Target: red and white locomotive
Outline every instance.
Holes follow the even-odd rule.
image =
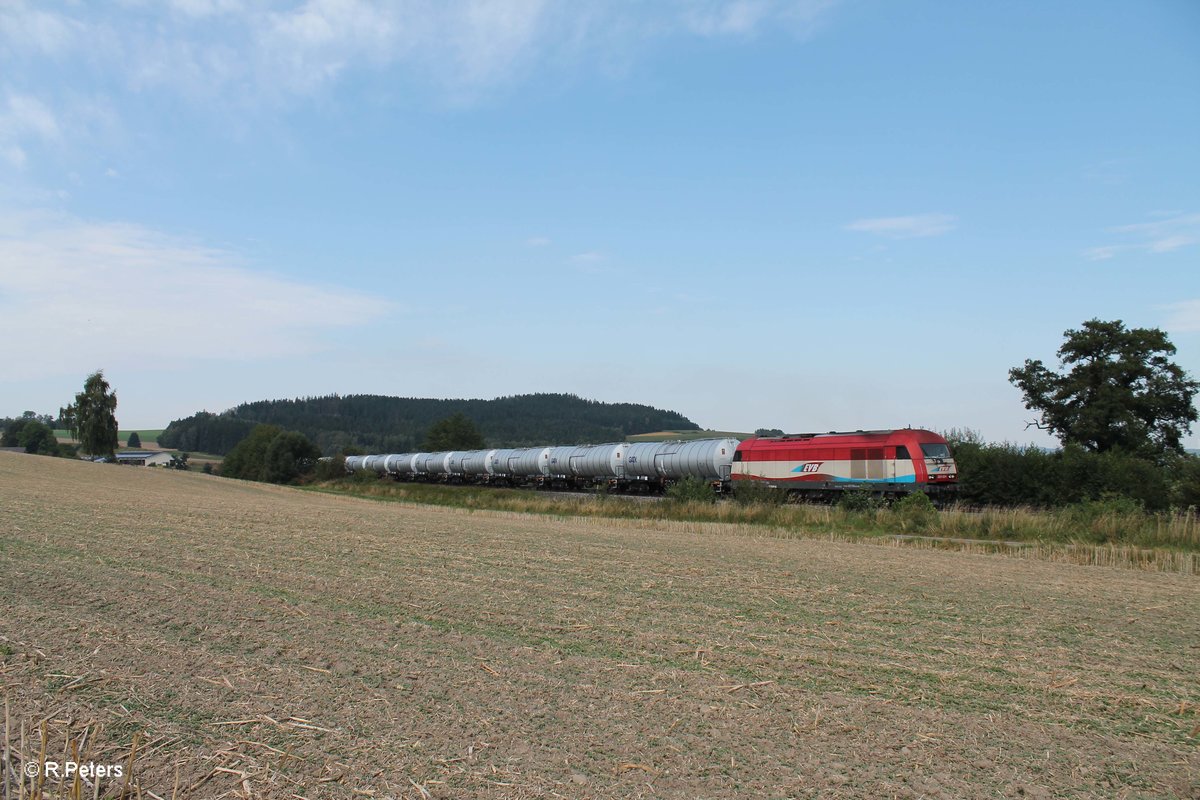
[[[735,493],[738,484],[757,483],[815,499],[831,499],[848,490],[860,490],[891,495],[922,491],[937,495],[956,489],[957,467],[944,438],[928,430],[902,429],[789,435],[778,437],[749,439],[740,442],[734,454],[730,477]]]

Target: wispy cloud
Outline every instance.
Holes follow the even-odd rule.
[[[948,214],[940,213],[925,213],[915,215],[860,219],[845,225],[846,230],[868,233],[898,239],[928,237],[942,235],[954,229],[957,217]]]
[[[1163,326],[1170,332],[1187,333],[1200,332],[1200,298],[1167,305],[1163,309],[1168,313]]]
[[[777,2],[770,0],[735,0],[712,2],[686,2],[681,4],[681,16],[687,31],[706,37],[748,36],[755,34],[769,24],[779,23],[801,37],[811,34],[825,17],[827,11],[835,4],[834,0],[807,0],[803,2]]]
[[[532,247],[544,247],[549,245],[553,242],[550,238],[543,236],[533,236],[526,239],[526,245]]]
[[[23,168],[27,162],[26,143],[31,140],[46,142],[58,142],[61,138],[61,129],[55,114],[39,99],[28,95],[10,92],[0,103],[0,154],[12,167]]]
[[[1200,243],[1200,213],[1184,213],[1173,212],[1148,222],[1123,225],[1111,228],[1110,232],[1117,235],[1122,241],[1118,243],[1099,246],[1086,249],[1083,254],[1088,260],[1107,260],[1127,252],[1136,252],[1157,254],[1173,252],[1182,248]]]
[[[71,146],[90,146],[89,135],[121,121],[103,116],[133,95],[140,108],[150,93],[165,93],[182,98],[201,113],[226,114],[234,130],[246,124],[247,114],[263,115],[326,99],[354,76],[370,76],[379,86],[430,88],[434,102],[462,106],[512,87],[533,76],[599,68],[609,77],[626,74],[639,57],[668,39],[688,37],[749,39],[761,31],[786,31],[798,39],[807,38],[827,20],[836,0],[663,0],[653,3],[615,3],[608,0],[167,0],[156,4],[131,0],[117,4],[45,3],[34,0],[0,0],[0,166],[21,169],[36,158],[36,145],[44,144],[48,122],[57,122],[61,140]],[[69,69],[79,77],[68,87],[40,79]]]
[[[588,251],[573,255],[568,259],[576,272],[583,274],[594,275],[603,273],[607,271],[606,260],[605,256],[599,251]]]
[[[118,6],[81,4],[53,10],[29,0],[9,0],[0,10],[0,55],[86,59],[91,65],[137,88],[164,86],[200,96],[251,91],[255,97],[305,95],[327,88],[352,71],[402,68],[419,77],[461,90],[502,84],[543,61],[592,63],[597,52],[619,51],[672,36],[746,37],[763,30],[785,30],[802,39],[827,18],[836,0],[664,0],[654,3],[614,3],[609,0],[372,0],[262,0],[172,0],[168,3],[126,3]]]
[[[7,349],[5,357],[5,373],[15,381],[121,363],[181,363],[191,359],[249,360],[315,352],[323,348],[319,333],[332,328],[359,325],[388,311],[387,302],[362,293],[286,279],[257,269],[234,253],[183,240],[136,225],[88,222],[58,215],[30,214],[0,219],[0,341],[29,341],[30,331],[38,331],[35,347]]]

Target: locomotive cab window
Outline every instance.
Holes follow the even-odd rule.
[[[947,445],[943,443],[925,443],[920,446],[926,458],[941,459],[947,459],[951,457],[949,449]]]
[[[911,457],[906,447],[901,445],[902,446],[897,446],[896,451],[895,458],[898,460],[911,460]]]
[[[738,462],[743,461],[743,451],[739,450],[736,450],[733,456],[733,461]]]

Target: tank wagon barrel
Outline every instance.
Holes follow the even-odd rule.
[[[624,443],[608,443],[581,448],[582,452],[573,458],[573,465],[577,470],[577,474],[605,479],[618,478],[624,478],[625,474],[624,461],[625,453],[628,446]]]
[[[467,452],[463,454],[462,465],[463,474],[470,476],[484,476],[490,474],[489,467],[489,459],[496,451],[479,450]]]
[[[385,458],[384,465],[384,469],[386,473],[393,475],[404,475],[412,472],[412,458],[414,454],[411,453],[390,454]]]

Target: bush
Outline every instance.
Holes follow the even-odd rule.
[[[741,505],[778,505],[787,502],[787,492],[772,488],[764,483],[757,481],[739,481],[733,485],[732,492],[734,501]]]
[[[278,483],[290,483],[312,471],[320,454],[316,447],[303,434],[284,431],[276,426],[259,424],[247,437],[234,448],[224,460],[221,470],[222,476]]]
[[[290,431],[281,433],[273,439],[266,450],[262,473],[262,480],[274,483],[292,483],[302,476],[312,472],[321,453],[312,442],[299,432]]]
[[[886,503],[880,496],[864,490],[857,490],[844,493],[837,504],[839,509],[846,512],[859,513],[873,512],[884,507]]]
[[[1187,469],[1186,462],[1178,460],[1161,464],[1118,451],[1095,454],[1072,444],[1056,452],[1048,452],[1032,446],[1022,447],[1010,444],[981,444],[975,441],[959,441],[953,451],[959,473],[959,500],[967,505],[1056,507],[1098,499],[1106,493],[1116,493],[1142,502],[1149,510],[1163,510],[1173,505],[1180,506],[1177,476]]]
[[[138,431],[134,431],[129,434],[126,445],[129,448],[140,448],[142,445]]]
[[[345,462],[345,456],[340,454],[332,457],[319,460],[313,472],[313,476],[314,480],[321,481],[336,480],[346,477]]]
[[[36,421],[29,421],[17,435],[17,444],[25,449],[26,454],[58,455],[58,445],[51,429],[43,423]]]
[[[1190,455],[1176,458],[1172,464],[1172,480],[1170,490],[1171,506],[1178,510],[1195,509],[1200,508],[1200,458]]]
[[[913,530],[920,531],[927,530],[935,524],[938,517],[938,513],[932,502],[924,492],[912,492],[904,497],[893,506],[893,510],[899,520],[902,530]]]
[[[5,427],[1,441],[4,447],[21,447],[29,454],[57,455],[59,451],[57,441],[50,427],[36,418],[24,417],[19,419],[9,420]]]
[[[679,503],[694,502],[705,502],[710,503],[715,502],[716,495],[710,484],[702,479],[693,476],[689,476],[670,485],[667,489],[666,493],[669,498]]]

